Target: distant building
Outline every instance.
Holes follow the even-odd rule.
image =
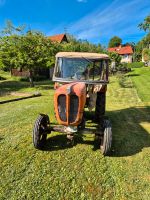
[[[59,34],[57,35],[49,36],[48,38],[53,42],[63,43],[64,42],[68,43],[68,40],[66,34]]]
[[[114,52],[118,53],[121,57],[121,62],[124,63],[132,63],[133,61],[133,51],[131,46],[130,45],[126,46],[121,46],[121,45],[118,47],[108,48],[109,53],[110,52]]]

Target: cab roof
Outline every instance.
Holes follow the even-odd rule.
[[[56,58],[60,57],[73,58],[79,58],[94,59],[109,59],[109,56],[106,54],[95,53],[81,52],[60,52],[56,54]]]

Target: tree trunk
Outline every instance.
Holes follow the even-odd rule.
[[[33,79],[33,75],[32,70],[29,70],[29,77],[30,87],[34,87]]]

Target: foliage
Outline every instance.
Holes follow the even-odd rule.
[[[17,27],[15,27],[11,20],[7,20],[6,23],[6,27],[1,31],[2,35],[14,35],[19,34],[24,32],[22,31],[24,31],[26,26],[25,25],[21,25]]]
[[[146,31],[150,31],[150,15],[148,15],[144,20],[144,22],[139,24],[138,27],[143,30]]]
[[[108,54],[110,58],[111,62],[111,66],[110,71],[111,69],[112,73],[119,70],[120,63],[121,61],[121,57],[118,53],[114,52],[108,52]],[[112,67],[112,63],[114,63],[115,66]]]
[[[49,78],[45,77],[47,76],[41,75],[34,75],[33,77],[33,81],[36,82],[43,81]],[[19,77],[20,82],[21,81],[26,82],[28,81],[28,78],[26,77]]]
[[[122,39],[117,36],[115,36],[111,38],[109,42],[108,47],[115,47],[119,46],[122,42]]]
[[[120,63],[118,67],[117,68],[118,73],[119,72],[126,73],[131,71],[131,67],[127,65],[129,64],[127,63]]]
[[[150,49],[146,48],[144,48],[142,53],[143,55],[144,61],[146,62],[150,61]]]
[[[4,68],[10,68],[8,69],[15,68],[20,68],[25,70],[29,70],[31,85],[32,87],[33,85],[33,75],[34,69],[40,68],[43,67],[50,67],[54,65],[55,59],[55,55],[61,48],[59,44],[53,43],[41,33],[39,32],[28,31],[26,34],[20,35],[16,35],[4,36],[0,38],[0,60],[2,64],[1,66]]]
[[[144,48],[149,48],[150,37],[150,33],[149,32],[146,36],[141,39],[142,40],[138,42],[135,46],[134,58],[136,58],[133,60],[137,61],[141,61],[142,59],[142,52]]]
[[[130,68],[140,68],[144,66],[144,63],[142,62],[135,62],[131,63],[127,63],[127,66]]]
[[[109,52],[110,59],[113,61],[117,61],[116,62],[118,61],[120,64],[121,59],[120,55],[118,53],[114,52]]]
[[[67,37],[69,42],[70,43],[62,44],[63,51],[67,51],[82,52],[93,52],[97,53],[104,52],[104,48],[100,45],[102,44],[93,44],[85,40],[78,40],[73,36],[69,34],[67,34]]]
[[[90,43],[87,41],[78,40],[71,35],[67,35],[69,42],[70,43],[57,44],[59,43],[53,43],[40,32],[36,31],[30,31],[26,32],[24,31],[25,27],[26,26],[21,26],[15,27],[11,21],[7,21],[6,23],[6,27],[3,29],[2,34],[3,34],[0,38],[0,67],[6,70],[9,70],[13,68],[17,68],[30,71],[29,72],[29,77],[31,84],[32,87],[33,85],[33,74],[34,70],[40,67],[49,67],[54,66],[55,58],[55,54],[59,51],[63,51],[94,52],[103,52],[104,50],[100,44],[97,45]]]

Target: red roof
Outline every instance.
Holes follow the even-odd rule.
[[[59,42],[60,43],[64,41],[67,41],[67,38],[65,34],[60,34],[56,35],[47,37],[52,41],[55,42]]]
[[[129,46],[122,46],[124,47],[119,46],[119,47],[108,48],[108,51],[111,52],[115,52],[121,55],[128,54],[133,54],[133,52],[132,47],[128,45]]]

